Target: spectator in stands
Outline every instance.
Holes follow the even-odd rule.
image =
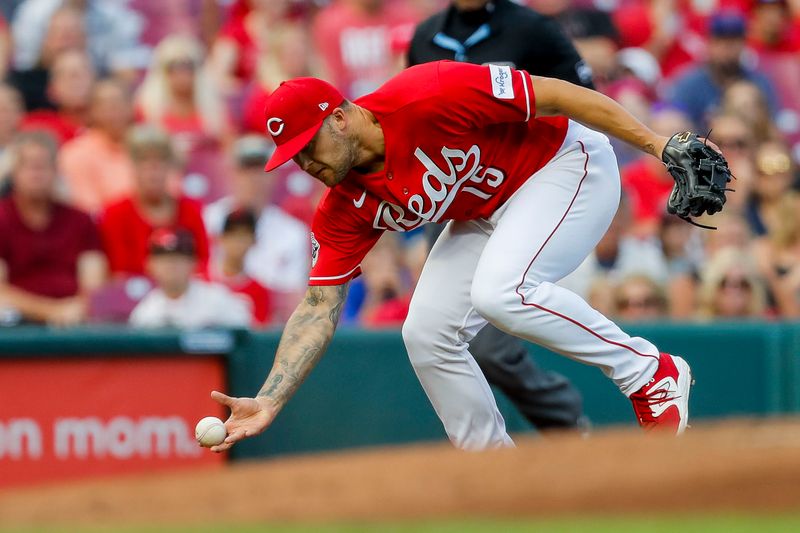
[[[88,54],[79,50],[69,50],[59,54],[53,61],[49,76],[47,96],[56,109],[45,109],[35,110],[27,114],[23,121],[22,129],[44,129],[51,133],[60,144],[73,139],[87,123],[89,102],[95,78],[95,72]]]
[[[183,190],[186,195],[203,203],[216,200],[229,191],[226,180],[229,169],[225,164],[223,149],[231,140],[231,125],[224,102],[204,63],[204,54],[200,42],[195,38],[177,35],[165,38],[156,48],[152,64],[136,95],[137,115],[146,122],[158,126],[170,134],[179,157],[184,164]]]
[[[705,129],[710,114],[720,105],[723,91],[732,83],[741,79],[748,79],[757,84],[766,97],[771,112],[776,112],[778,104],[771,82],[763,75],[745,66],[742,61],[745,43],[746,22],[742,15],[733,11],[721,11],[712,16],[709,23],[709,38],[706,63],[688,71],[677,79],[670,89],[672,103],[687,112],[697,128]]]
[[[738,115],[746,122],[754,141],[758,144],[771,140],[780,140],[780,133],[770,115],[770,111],[765,97],[758,85],[750,80],[742,79],[733,83],[726,88],[723,94],[722,105],[722,113]]]
[[[128,0],[128,6],[142,16],[144,23],[141,36],[142,42],[149,46],[154,46],[167,36],[175,34],[191,35],[201,39],[205,45],[210,45],[218,32],[222,11],[221,4],[228,3],[217,0],[168,0],[164,1],[142,0]]]
[[[262,136],[248,135],[237,140],[233,147],[235,166],[231,181],[233,194],[207,206],[204,211],[204,219],[211,235],[218,235],[222,230],[225,218],[233,211],[242,208],[248,209],[257,214],[256,243],[245,258],[245,272],[266,287],[273,293],[276,319],[281,320],[288,316],[307,286],[310,263],[310,241],[307,226],[289,215],[272,201],[277,172],[264,173],[264,165],[274,149],[273,145]]]
[[[307,76],[319,77],[321,73],[320,67],[313,50],[307,30],[302,24],[286,24],[270,33],[269,48],[259,58],[254,83],[245,90],[242,114],[242,130],[249,132],[264,134],[263,111],[268,96],[284,80]]]
[[[74,325],[84,321],[87,311],[87,298],[90,292],[102,285],[106,278],[107,263],[100,249],[98,230],[88,215],[57,201],[54,190],[56,181],[56,144],[48,134],[40,132],[27,132],[19,135],[13,143],[14,163],[11,195],[0,201],[0,305],[4,310],[4,320],[11,321],[15,319],[64,326]]]
[[[290,0],[240,0],[234,5],[235,11],[221,30],[212,50],[210,60],[217,80],[227,93],[233,93],[255,76],[260,55],[268,50],[268,42],[271,33],[287,23],[290,5]]]
[[[5,190],[8,176],[11,169],[11,157],[9,148],[21,122],[24,113],[22,97],[16,89],[9,85],[0,82],[0,197]]]
[[[615,316],[624,321],[652,321],[665,317],[667,309],[667,299],[663,288],[650,277],[645,274],[633,274],[622,279],[616,286],[614,290],[615,304],[617,311]]]
[[[727,194],[726,211],[744,212],[746,204],[750,199],[756,178],[755,173],[755,161],[754,156],[756,144],[755,135],[747,122],[739,112],[728,113],[724,111],[712,116],[709,122],[712,141],[720,147],[728,162],[732,173],[737,178],[731,188],[735,189],[734,193]]]
[[[14,52],[15,67],[22,70],[31,69],[37,64],[37,58],[44,57],[47,50],[47,39],[42,37],[49,21],[61,10],[69,9],[74,11],[86,30],[85,39],[95,67],[103,74],[124,72],[144,67],[147,61],[147,49],[142,47],[139,41],[143,21],[141,17],[122,2],[103,0],[25,0],[19,7],[13,20]]]
[[[49,71],[56,56],[68,50],[86,50],[86,30],[80,11],[67,5],[51,11],[44,19],[37,21],[35,25],[40,31],[34,29],[15,19],[13,28],[15,60],[12,70],[9,74],[8,81],[22,93],[25,99],[25,106],[28,112],[42,108],[53,108],[47,97]],[[18,39],[21,35],[41,40],[30,59],[20,62],[16,56],[20,51]],[[61,4],[57,2],[55,7]]]
[[[788,6],[787,0],[754,0],[750,27],[748,35],[748,45],[760,53],[795,53],[800,52],[800,27],[794,24]]]
[[[719,251],[712,259],[705,264],[701,276],[701,284],[699,294],[699,310],[698,317],[704,319],[729,319],[764,318],[766,309],[765,287],[751,256],[747,252],[734,248],[728,248]]]
[[[143,298],[132,312],[129,321],[134,327],[161,327],[198,328],[218,326],[231,327],[247,327],[252,319],[245,299],[232,293],[225,286],[196,279],[193,275],[197,268],[197,252],[191,232],[181,229],[159,228],[149,236],[147,244],[147,269],[157,286]]]
[[[696,302],[696,278],[702,263],[702,247],[696,228],[678,218],[663,211],[658,236],[664,260],[667,266],[668,278],[665,285],[666,291],[669,296],[669,314],[671,318],[680,319],[689,319],[694,315]],[[723,224],[715,218],[714,223],[718,225]]]
[[[591,69],[591,75],[594,84],[597,89],[604,92],[608,83],[612,82],[616,75],[618,66],[616,58],[616,54],[619,48],[619,36],[618,31],[608,13],[592,8],[569,8],[558,14],[557,18],[567,35],[571,37],[578,52]]]
[[[780,143],[771,142],[760,145],[756,153],[756,178],[754,186],[754,194],[747,205],[746,214],[751,230],[755,236],[763,236],[773,231],[780,223],[779,216],[781,200],[791,189],[795,181],[794,169],[790,154],[785,146]]]
[[[170,174],[177,163],[169,136],[163,131],[148,125],[133,127],[127,138],[127,149],[134,166],[134,189],[131,195],[109,205],[101,216],[100,225],[104,248],[108,256],[112,273],[118,275],[136,275],[144,273],[148,249],[148,240],[155,229],[167,227],[187,229],[193,236],[197,259],[197,272],[206,273],[208,257],[208,242],[199,204],[183,196],[171,194],[168,185]]]
[[[665,76],[671,76],[682,68],[700,59],[705,47],[704,39],[691,22],[693,4],[687,5],[679,0],[662,0],[642,1],[622,2],[613,12],[613,19],[620,32],[621,47],[640,47],[647,50],[656,57]]]
[[[200,42],[190,36],[174,35],[166,38],[156,47],[152,63],[136,95],[137,112],[144,121],[158,126],[171,134],[180,153],[186,157],[202,143],[216,142],[226,139],[230,133],[230,126],[223,100],[216,89],[216,84],[204,66],[204,54]]]
[[[724,211],[714,216],[714,222],[718,230],[707,232],[703,232],[704,241],[703,246],[703,254],[706,259],[712,258],[721,250],[728,248],[736,248],[750,253],[753,242],[753,238],[746,220],[742,215],[733,211]]]
[[[386,232],[372,250],[368,253],[363,262],[363,294],[358,311],[358,319],[360,324],[367,327],[400,327],[407,316],[411,297],[411,292],[408,286],[408,278],[401,269],[402,262],[400,249],[397,235]]]
[[[210,279],[226,286],[235,293],[241,294],[248,300],[252,317],[251,324],[256,327],[264,327],[272,321],[272,298],[269,290],[249,276],[245,271],[245,257],[256,241],[256,217],[253,212],[245,209],[241,209],[231,212],[226,218],[221,232],[217,239],[219,253],[214,262],[210,267]]]
[[[765,239],[758,240],[754,245],[754,250],[762,277],[766,280],[773,300],[780,316],[788,318],[800,318],[800,195],[792,191],[781,198],[777,207],[775,225]]]
[[[79,136],[65,144],[60,153],[59,163],[72,204],[92,214],[98,213],[108,204],[130,194],[134,183],[134,168],[124,144],[127,131],[132,119],[132,110],[127,90],[120,82],[113,80],[102,80],[93,87],[89,97],[88,128]]]
[[[332,82],[348,98],[358,97],[374,90],[401,68],[403,54],[414,30],[414,25],[421,16],[404,3],[385,0],[335,0],[318,13],[314,21],[314,42]]]

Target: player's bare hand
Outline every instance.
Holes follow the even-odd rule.
[[[698,137],[698,139],[704,142],[720,154],[724,156],[724,155],[720,147],[705,137]]]
[[[213,390],[211,394],[212,399],[231,409],[231,415],[225,422],[225,427],[228,435],[222,444],[211,447],[211,451],[218,453],[230,449],[236,442],[261,433],[268,427],[277,413],[276,409],[266,398],[234,398]]]

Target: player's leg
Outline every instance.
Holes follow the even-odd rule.
[[[468,350],[468,343],[487,321],[473,310],[470,298],[470,289],[475,267],[491,230],[485,222],[471,221],[449,224],[432,249],[413,295],[408,316],[403,326],[403,337],[412,365],[422,385],[453,444],[463,449],[480,449],[514,445],[505,429],[505,423],[497,407],[490,387]]]
[[[480,367],[489,383],[499,387],[521,413],[538,429],[577,428],[582,420],[583,414],[583,403],[581,394],[565,376],[541,369],[530,356],[526,346],[519,338],[504,332],[489,324],[481,330],[469,344],[469,350]]]
[[[573,124],[563,147],[554,160],[532,177],[491,219],[497,225],[485,248],[477,267],[472,290],[473,305],[491,322],[506,331],[542,345],[579,361],[599,367],[627,395],[634,393],[653,377],[659,364],[659,351],[653,344],[642,338],[631,337],[575,294],[554,283],[575,269],[590,252],[609,226],[619,201],[620,181],[613,152],[604,136]]]
[[[489,324],[479,332],[469,344],[469,350],[489,383],[499,388],[513,403],[518,410],[538,429],[563,428],[577,428],[583,416],[583,404],[581,394],[566,377],[554,372],[545,371],[538,367],[530,356],[524,344],[519,338],[501,331]],[[444,228],[446,224],[429,224],[424,227],[425,235],[431,248]]]

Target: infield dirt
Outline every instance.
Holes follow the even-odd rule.
[[[345,521],[488,517],[521,517],[616,513],[712,512],[716,511],[759,512],[800,509],[800,420],[734,422],[697,427],[678,439],[661,435],[647,435],[629,429],[598,432],[586,439],[573,435],[555,435],[543,438],[517,436],[518,449],[476,453],[459,452],[441,444],[276,459],[202,471],[184,472],[0,492],[0,518],[3,526],[170,524]]]

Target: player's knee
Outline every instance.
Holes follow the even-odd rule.
[[[516,322],[520,320],[525,303],[536,299],[536,295],[541,284],[535,281],[527,280],[522,286],[515,282],[510,282],[500,277],[491,278],[487,277],[480,278],[476,277],[471,288],[471,299],[473,307],[487,320],[503,331],[514,331]]]
[[[425,345],[431,343],[430,332],[432,321],[430,314],[425,312],[417,306],[412,305],[402,326],[402,337],[407,350],[413,362],[413,354],[420,350],[424,350]]]
[[[502,323],[503,316],[508,308],[508,301],[510,297],[508,288],[496,280],[486,277],[476,277],[471,288],[471,302],[476,311],[489,321],[494,324]]]

